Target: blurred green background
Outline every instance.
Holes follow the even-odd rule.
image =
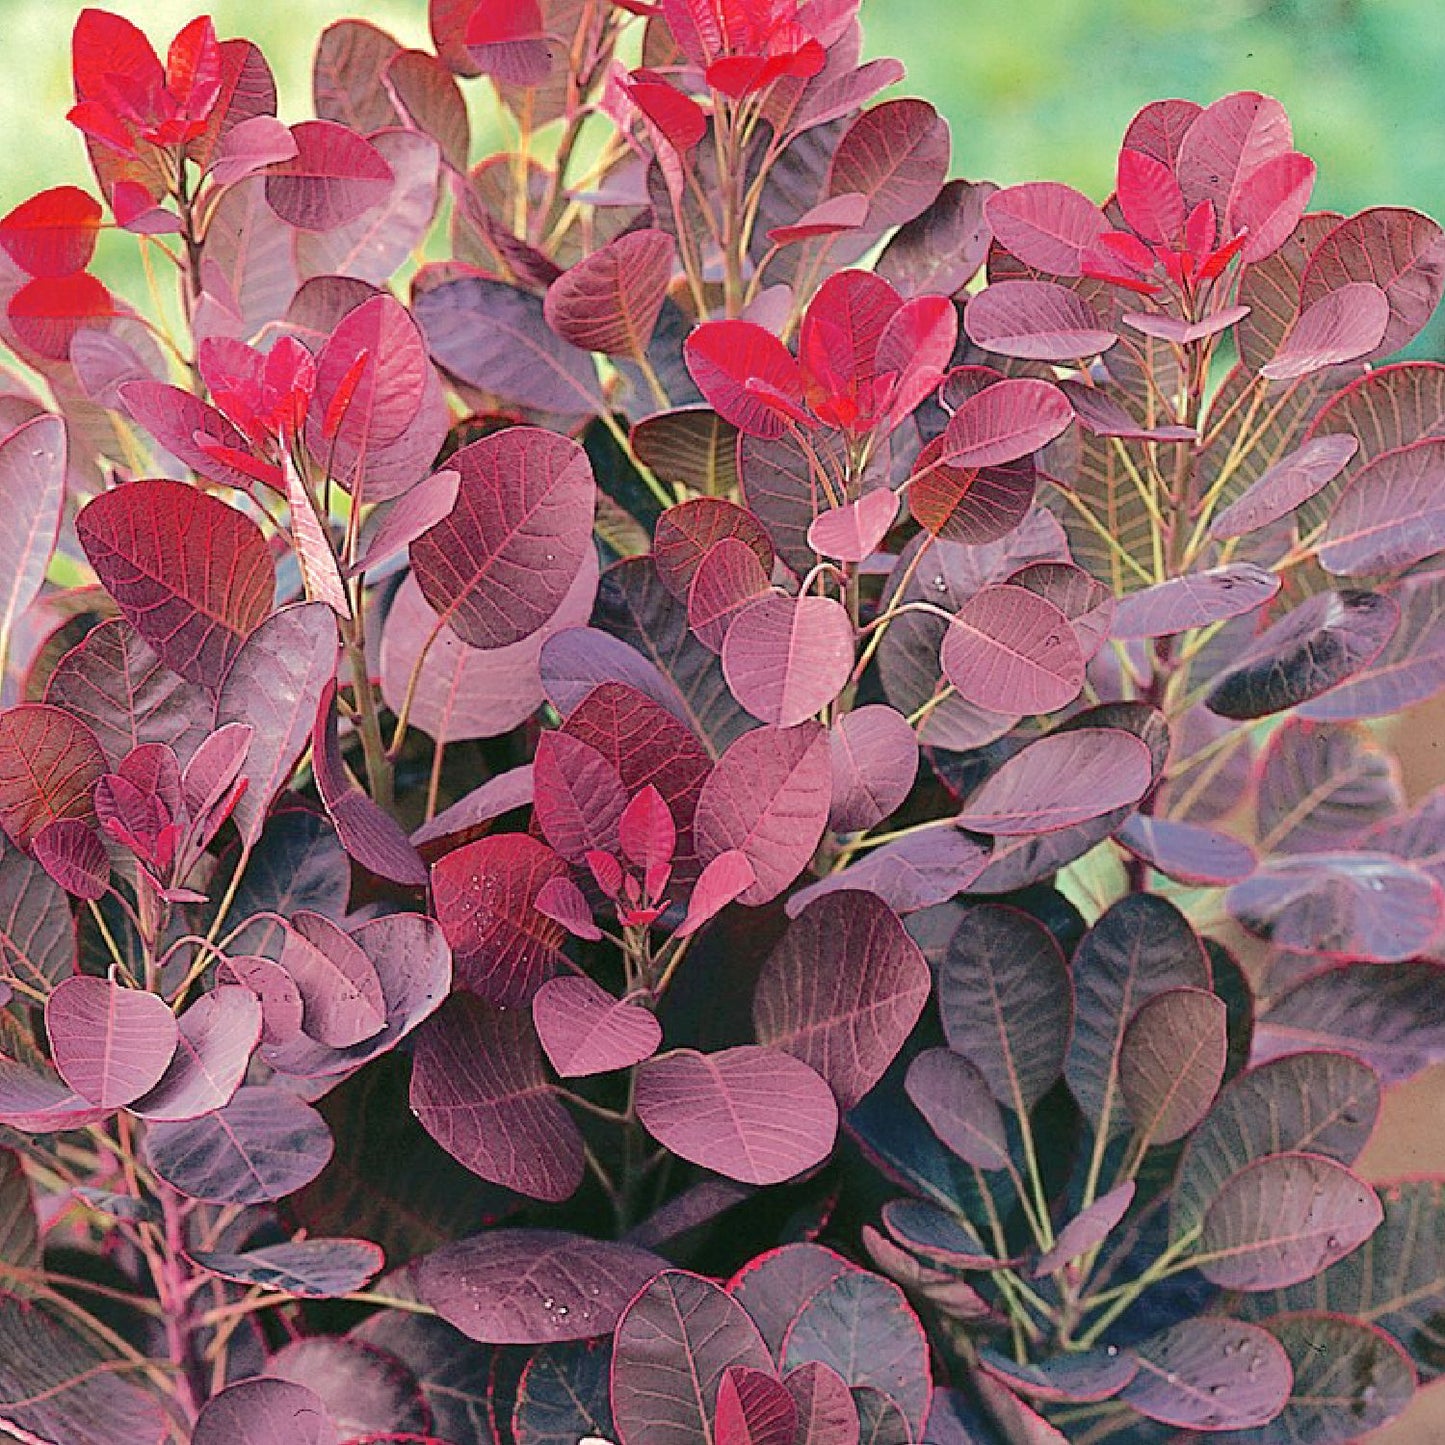
[[[1100,197],[1110,188],[1118,141],[1132,113],[1152,98],[1175,95],[1206,101],[1233,89],[1256,88],[1280,96],[1293,116],[1297,145],[1320,163],[1315,204],[1348,211],[1372,204],[1406,204],[1445,217],[1445,0],[991,0],[863,0],[869,53],[900,56],[909,67],[907,90],[938,103],[953,124],[956,174],[1008,182],[1038,178],[1063,178]],[[47,184],[88,180],[80,140],[62,118],[70,102],[67,35],[81,5],[74,0],[0,0],[5,72],[0,91],[0,210]],[[214,0],[210,8],[222,35],[245,34],[261,44],[279,75],[284,117],[306,115],[310,57],[316,36],[326,23],[348,12],[372,20],[410,44],[426,44],[425,0],[358,0],[349,12],[341,0]],[[140,23],[160,46],[204,4],[193,0],[110,0],[110,7]],[[1437,319],[1430,349],[1445,354],[1445,328]]]

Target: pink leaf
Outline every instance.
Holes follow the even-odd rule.
[[[1390,322],[1390,300],[1385,291],[1371,282],[1352,282],[1328,292],[1303,310],[1273,358],[1259,370],[1269,380],[1293,380],[1332,365],[1355,360],[1373,351],[1380,343]]]
[[[830,734],[832,781],[829,827],[836,831],[851,832],[876,826],[890,816],[906,799],[917,775],[919,752],[915,733],[899,712],[883,704],[871,704],[851,711],[835,723]]]
[[[794,598],[774,593],[753,602],[738,613],[728,628],[722,654],[724,674],[734,695],[754,716],[777,727],[789,728],[809,718],[836,698],[848,681],[854,662],[854,632],[846,610],[833,598],[811,597]]]
[[[1015,460],[1037,451],[1065,431],[1073,419],[1073,411],[1063,393],[1049,382],[1031,379],[1009,379],[995,383],[967,398],[958,408],[944,435],[944,458],[949,465],[960,468],[990,467]]]
[[[535,904],[538,912],[560,925],[572,936],[593,942],[601,940],[604,935],[593,919],[590,906],[584,893],[570,877],[560,876],[548,880],[537,893]]]
[[[532,1015],[544,1051],[559,1075],[565,1078],[584,1077],[631,1067],[654,1055],[663,1032],[653,1013],[641,1006],[617,1000],[588,978],[571,975],[550,979],[532,999]]]
[[[290,128],[297,150],[293,157],[274,163],[266,176],[265,195],[274,213],[289,225],[304,231],[323,232],[351,221],[384,199],[394,183],[393,171],[373,145],[352,130],[329,120],[304,121]]]
[[[887,487],[878,487],[866,493],[857,501],[820,513],[808,530],[809,545],[819,554],[847,562],[861,562],[878,550],[898,513],[898,496]]]
[[[986,588],[968,600],[952,620],[941,649],[943,673],[967,702],[997,712],[1027,715],[1058,711],[1077,696],[1083,684],[1084,666],[1080,646],[1068,618],[1051,602],[1022,588],[1008,585]]]
[[[1289,239],[1307,208],[1316,173],[1315,164],[1309,157],[1297,152],[1289,151],[1273,157],[1248,176],[1231,200],[1226,226],[1231,233],[1247,232],[1249,237],[1239,255],[1246,264],[1253,264],[1276,252]]]
[[[757,874],[745,853],[736,849],[726,851],[713,858],[703,869],[694,887],[685,919],[676,932],[679,937],[688,937],[718,914],[724,907],[740,898],[756,882]]]
[[[159,996],[90,976],[76,976],[59,983],[46,1003],[46,1026],[57,1071],[82,1097],[104,1108],[118,1108],[135,1100],[158,1083],[176,1051],[178,1032],[174,1015]]]
[[[1075,292],[1056,283],[1041,281],[996,281],[970,299],[963,319],[968,336],[980,347],[1001,355],[1051,361],[1066,361],[1093,356],[1111,347],[1118,339],[1115,333],[1105,328],[1092,307]]]
[[[997,241],[1024,264],[1055,276],[1074,277],[1081,275],[1084,257],[1090,253],[1109,225],[1101,209],[1072,187],[1053,182],[1035,182],[1005,188],[986,199],[985,212]]]
[[[1118,161],[1116,192],[1119,205],[1129,226],[1145,241],[1168,244],[1177,238],[1185,220],[1185,201],[1171,166],[1141,151],[1126,148],[1121,150]]]

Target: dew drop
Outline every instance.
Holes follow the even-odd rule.
[[[1118,1347],[1113,1345],[1106,1346],[1106,1355],[1111,1358],[1118,1356]]]

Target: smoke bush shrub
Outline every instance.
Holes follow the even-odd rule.
[[[0,1426],[21,1440],[58,1442],[816,1445],[1353,1441],[1394,1417],[1445,1364],[1445,1180],[1369,1184],[1353,1171],[1387,1089],[1445,1057],[1445,801],[1406,808],[1394,766],[1366,724],[1445,689],[1445,366],[1388,360],[1423,329],[1445,286],[1442,229],[1413,210],[1319,213],[1282,105],[1258,93],[1145,105],[1124,133],[1115,192],[1101,205],[1062,184],[951,181],[948,128],[924,100],[877,100],[902,67],[861,58],[856,0],[432,0],[433,55],[348,18],[320,37],[312,119],[283,123],[266,58],[196,19],[159,55],[131,23],[87,9],[73,35],[74,110],[96,186],[46,189],[0,219],[4,340],[16,363],[0,386],[0,1125]],[[91,270],[101,226],[129,232],[155,285],[137,310]],[[499,105],[515,148],[473,160],[468,97]]]

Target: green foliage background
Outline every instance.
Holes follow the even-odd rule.
[[[1039,178],[1064,179],[1099,197],[1109,190],[1118,140],[1133,111],[1150,99],[1174,94],[1204,101],[1239,87],[1265,90],[1282,98],[1294,119],[1297,144],[1321,165],[1315,204],[1347,211],[1371,204],[1405,204],[1445,217],[1445,12],[1437,0],[988,0],[863,0],[869,53],[900,56],[909,67],[907,90],[938,103],[953,125],[956,174],[1008,182]],[[0,136],[0,209],[47,185],[88,179],[79,138],[62,118],[69,104],[68,37],[78,0],[0,0]],[[245,34],[262,45],[281,80],[283,116],[298,119],[305,113],[311,53],[320,28],[349,11],[343,0],[213,0],[210,9],[222,35]],[[141,24],[159,45],[204,5],[196,0],[109,0],[109,7]],[[426,44],[425,0],[358,0],[349,8],[411,44]],[[1438,319],[1424,350],[1445,355],[1445,327]]]

